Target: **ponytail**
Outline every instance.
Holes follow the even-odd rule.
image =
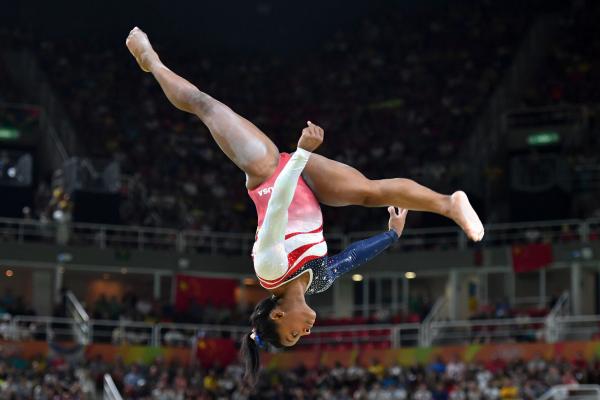
[[[260,366],[260,359],[259,348],[255,340],[251,338],[251,333],[249,333],[244,335],[241,345],[240,352],[240,356],[244,363],[244,374],[243,378],[250,386],[255,387]]]
[[[245,334],[242,340],[240,350],[240,356],[245,366],[244,381],[252,387],[256,385],[260,368],[260,348],[266,349],[270,345],[277,348],[282,348],[276,324],[270,317],[270,313],[276,306],[279,299],[273,295],[264,299],[256,305],[254,311],[250,317],[250,321],[253,327],[252,332]]]

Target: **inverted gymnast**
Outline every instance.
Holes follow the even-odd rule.
[[[392,206],[408,210],[433,212],[450,218],[457,223],[471,240],[480,241],[484,234],[484,227],[464,192],[458,191],[450,195],[439,194],[409,179],[402,178],[371,180],[352,167],[316,154],[306,154],[319,145],[306,145],[307,149],[302,150],[303,138],[323,136],[323,129],[309,122],[299,143],[300,148],[293,156],[279,151],[273,142],[256,126],[166,67],[152,47],[146,34],[136,27],[129,34],[126,45],[143,71],[152,73],[171,103],[179,109],[196,115],[209,129],[213,138],[222,150],[246,175],[246,186],[258,212],[258,238],[253,250],[256,272],[262,286],[275,295],[259,302],[250,318],[255,331],[244,340],[243,347],[251,353],[250,371],[255,373],[258,368],[258,348],[267,342],[279,347],[294,345],[302,335],[309,334],[316,315],[304,302],[304,291],[310,290],[314,273],[310,266],[314,260],[326,259],[327,248],[323,235],[323,222],[319,202],[331,206],[358,205],[368,207]],[[289,168],[300,176],[289,206],[276,213],[286,217],[284,243],[277,246],[278,250],[257,252],[268,209],[269,199],[273,197],[273,185],[292,159],[295,166]],[[280,256],[285,252],[286,266],[265,262],[272,267],[259,267],[267,253],[273,256],[278,252]],[[398,237],[392,230],[383,234],[387,237],[381,251]],[[403,222],[406,214],[391,209],[391,222],[397,217]],[[369,239],[378,244],[378,236]]]

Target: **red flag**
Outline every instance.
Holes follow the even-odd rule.
[[[196,276],[182,275],[176,275],[176,288],[175,305],[176,309],[181,311],[186,310],[192,300],[201,305],[210,304],[219,307],[229,307],[235,305],[235,290],[239,284],[238,280],[234,279],[197,277]]]
[[[514,245],[512,248],[512,259],[514,271],[518,273],[535,271],[546,267],[553,262],[552,246],[549,244],[528,244],[526,245]]]
[[[237,351],[235,346],[235,342],[231,339],[213,338],[198,338],[196,346],[196,356],[203,366],[211,366],[217,363],[221,365],[228,365],[237,359]]]

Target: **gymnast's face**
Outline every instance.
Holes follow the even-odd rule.
[[[309,335],[316,319],[316,312],[309,307],[306,303],[302,304],[296,304],[289,306],[280,303],[277,307],[272,310],[269,317],[275,322],[280,339],[281,345],[288,347],[294,346],[302,336]]]

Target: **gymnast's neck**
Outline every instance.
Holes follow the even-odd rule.
[[[293,301],[295,299],[302,299],[302,302],[306,302],[304,300],[306,290],[307,290],[310,279],[309,274],[303,274],[297,278],[275,289],[271,290],[271,293],[277,297],[284,298],[289,301]]]

